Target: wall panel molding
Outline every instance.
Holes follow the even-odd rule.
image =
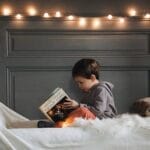
[[[71,77],[71,69],[75,62],[84,57],[92,57],[99,61],[101,65],[101,78],[111,82],[115,85],[114,92],[118,109],[120,113],[128,111],[130,106],[136,99],[147,96],[150,96],[150,34],[149,21],[134,19],[127,20],[124,26],[120,26],[116,21],[104,21],[99,28],[94,30],[91,26],[91,18],[88,18],[89,24],[85,27],[80,27],[75,20],[70,24],[70,22],[62,19],[60,20],[49,20],[45,21],[31,18],[26,20],[18,21],[8,18],[6,19],[2,18],[0,21],[0,76],[1,74],[0,83],[0,99],[10,107],[27,117],[32,119],[42,118],[41,114],[38,109],[38,107],[49,93],[55,88],[53,87],[61,86],[69,93],[75,97],[80,98],[81,96],[79,90],[75,87]]]
[[[61,31],[41,30],[43,31],[35,30],[8,30],[8,49],[7,56],[16,57],[22,56],[23,57],[28,57],[33,56],[31,57],[44,56],[51,57],[56,56],[77,55],[75,56],[82,55],[86,55],[84,54],[88,53],[91,55],[97,54],[98,55],[104,55],[102,56],[109,55],[125,55],[129,56],[133,55],[148,54],[149,50],[149,34],[142,32],[128,32],[130,33],[122,32],[105,32],[77,31]]]
[[[7,84],[7,102],[6,102],[8,106],[9,106],[15,110],[16,106],[15,108],[16,103],[15,100],[15,95],[16,89],[15,87],[16,73],[26,73],[41,72],[53,72],[57,71],[55,72],[60,71],[58,72],[65,71],[71,71],[71,67],[70,69],[67,67],[55,67],[43,68],[39,66],[40,67],[26,67],[28,66],[20,67],[13,66],[8,66],[6,67],[7,73],[7,82],[6,80]]]
[[[44,75],[47,79],[47,77],[51,80],[51,76],[50,79],[48,76],[54,75],[54,73],[57,79],[57,73],[62,75],[63,76],[62,80],[60,75],[60,80],[58,77],[58,84],[62,82],[62,81],[65,77],[65,74],[69,75],[70,73],[71,75],[71,68],[68,66],[64,67],[60,66],[54,67],[44,67],[44,68],[40,66],[33,67],[29,66],[23,67],[11,66],[7,66],[7,86],[8,84],[7,91],[7,105],[14,109],[15,110],[20,110],[18,103],[20,101],[21,93],[17,90],[20,90],[18,88],[24,89],[28,89],[27,84],[33,90],[35,85],[30,86],[29,84],[31,83],[34,78],[33,74],[36,75],[36,79],[33,83],[35,84],[36,80],[40,81],[39,79]],[[129,89],[128,90],[132,91],[133,89],[134,85],[135,84],[130,83],[131,81],[134,83],[133,78],[136,82],[136,74],[139,83],[135,83],[138,85],[144,86],[142,91],[146,94],[146,93],[149,94],[149,87],[148,82],[145,86],[146,80],[150,81],[150,75],[149,77],[150,67],[146,68],[120,67],[109,66],[105,67],[101,67],[103,68],[101,70],[102,78],[110,78],[111,74],[116,74],[114,78],[115,79],[110,79],[110,81],[115,82],[119,82],[123,84],[124,85],[118,85],[121,87],[115,87],[119,89],[114,92],[115,96],[124,86],[128,86],[125,84],[131,84],[133,87],[128,87]],[[139,96],[135,93],[131,93],[133,94],[131,101],[128,105],[126,102],[122,102],[127,106],[125,106],[127,110],[127,108],[133,101],[135,99]],[[120,106],[123,110],[123,105],[120,105],[121,102],[117,101],[117,104],[119,108],[120,113],[121,111]],[[32,98],[29,96],[32,94],[28,94],[27,96],[26,94],[27,99],[32,101]],[[30,80],[31,81],[27,81],[26,79],[27,75]],[[139,92],[141,88],[142,90],[142,87],[138,87],[137,89]],[[64,82],[68,85],[70,81],[68,81]],[[123,83],[125,79],[127,83]],[[30,102],[23,102],[28,104]],[[41,84],[43,85],[42,80],[41,80]],[[73,91],[73,88],[69,90]],[[125,97],[122,98],[125,99]],[[39,102],[36,103],[39,104]],[[118,80],[117,78],[118,75]],[[142,77],[143,79],[140,78]]]

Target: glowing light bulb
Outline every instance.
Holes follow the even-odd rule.
[[[144,18],[146,19],[150,19],[150,14],[148,13],[146,14],[145,14]]]
[[[119,22],[122,23],[126,22],[125,21],[125,19],[123,18],[119,18]]]
[[[110,14],[106,17],[110,20],[112,20],[113,16]]]
[[[73,15],[69,15],[67,18],[69,19],[67,20],[73,20],[74,18],[74,16]]]
[[[24,17],[20,14],[18,14],[14,17],[18,20],[19,20],[23,18]]]
[[[51,16],[47,13],[44,13],[43,16],[45,18],[49,18]]]
[[[129,11],[129,15],[133,17],[137,15],[137,11],[134,9],[130,9]]]
[[[92,21],[92,25],[94,29],[95,28],[99,27],[101,22],[100,21],[99,19],[95,19]]]
[[[80,26],[85,26],[86,24],[86,19],[84,18],[80,18],[79,23]]]
[[[55,17],[59,18],[60,17],[62,16],[60,11],[58,11],[55,13]]]
[[[29,7],[28,10],[28,14],[31,16],[35,16],[37,13],[36,9],[32,7]]]
[[[11,9],[9,7],[5,7],[2,12],[4,16],[9,16],[11,13]]]

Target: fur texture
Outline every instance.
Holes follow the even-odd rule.
[[[136,101],[133,105],[131,111],[132,109],[132,113],[136,113],[142,116],[146,116],[144,117],[149,116],[150,116],[150,97],[145,97],[147,98],[143,98]]]

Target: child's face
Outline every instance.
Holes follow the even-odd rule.
[[[80,89],[85,92],[88,92],[93,85],[93,78],[90,78],[90,79],[80,76],[78,76],[74,78],[75,81]]]

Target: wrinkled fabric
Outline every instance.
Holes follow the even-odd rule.
[[[0,103],[0,150],[92,150],[149,150],[150,146],[150,117],[145,118],[139,117],[141,116],[125,114],[112,119],[111,118],[107,119],[100,120],[97,118],[93,120],[91,119],[88,120],[80,118],[76,118],[74,122],[69,127],[63,128],[35,128],[31,125],[32,128],[29,127],[30,120],[17,113],[10,109],[6,106]],[[26,129],[24,124],[23,128],[21,122],[29,122]],[[14,122],[18,124],[17,128],[14,128],[13,125]]]

